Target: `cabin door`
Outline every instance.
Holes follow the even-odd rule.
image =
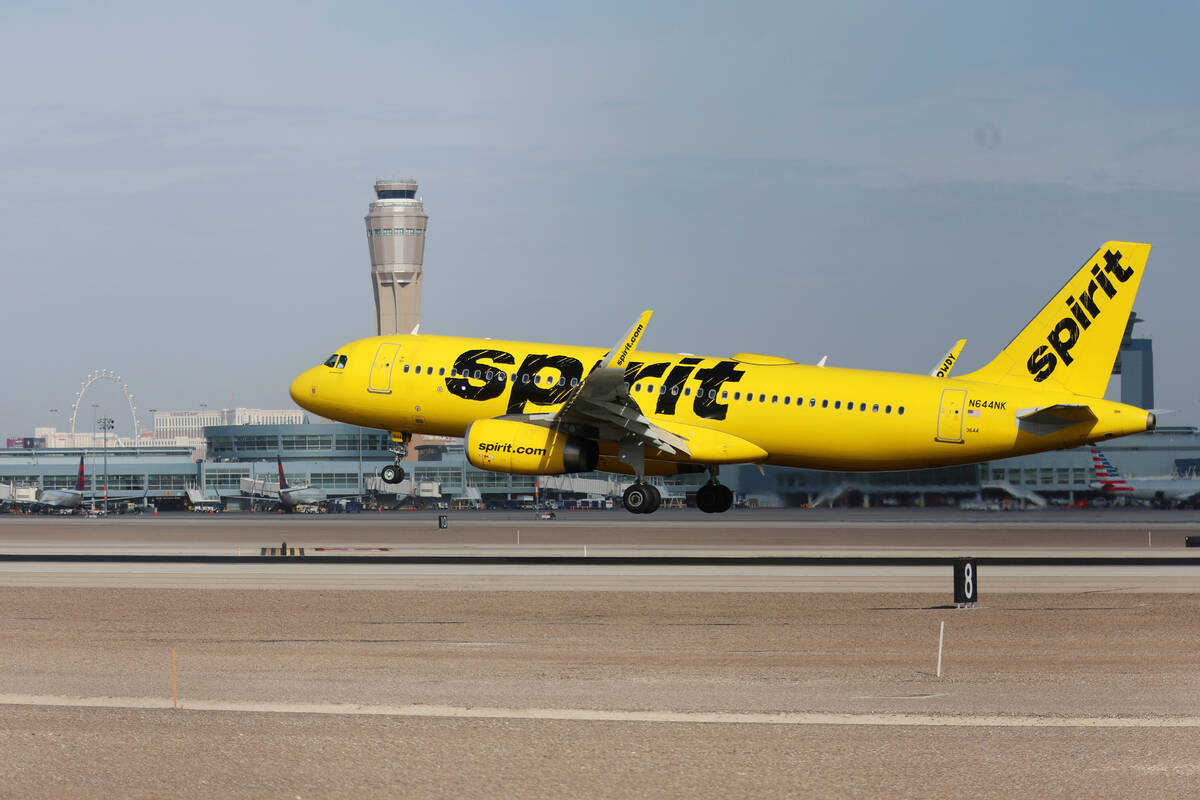
[[[369,392],[384,394],[392,393],[390,384],[393,366],[397,361],[398,354],[401,344],[386,342],[379,345],[370,373],[368,387]]]
[[[941,399],[936,439],[941,442],[954,443],[963,443],[963,424],[966,390],[956,389],[944,389]]]

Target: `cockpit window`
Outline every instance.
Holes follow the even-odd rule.
[[[325,366],[330,367],[335,367],[338,359],[339,355],[335,353],[328,358],[324,363]]]
[[[345,367],[348,359],[346,355],[340,355],[337,362],[337,368],[341,369]]]

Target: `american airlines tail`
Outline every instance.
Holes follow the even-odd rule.
[[[991,363],[962,378],[982,382],[1061,389],[1074,394],[1101,399],[1105,392],[1149,254],[1150,244],[1110,242],[1100,248]]]
[[[1100,489],[1107,493],[1120,492],[1133,492],[1133,486],[1120,475],[1118,471],[1099,449],[1092,448],[1091,451],[1095,475]]]

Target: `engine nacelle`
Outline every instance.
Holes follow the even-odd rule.
[[[550,475],[593,471],[599,460],[598,444],[594,441],[557,432],[545,427],[515,420],[487,419],[472,423],[466,433],[466,451],[469,462],[477,468],[493,471],[529,475]]]

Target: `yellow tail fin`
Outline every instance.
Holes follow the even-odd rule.
[[[1125,242],[1108,242],[1099,249],[1016,337],[987,365],[962,379],[1005,384],[1053,386],[1077,394],[1096,397],[1104,395],[1145,268],[1151,245]]]

